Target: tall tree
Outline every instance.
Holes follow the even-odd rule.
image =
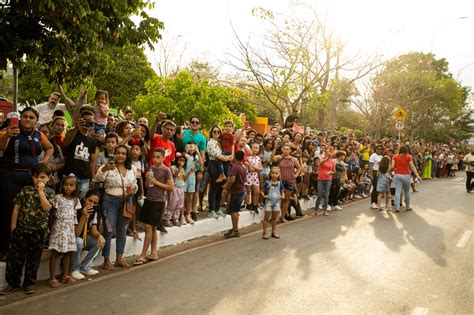
[[[163,23],[147,14],[144,10],[155,6],[152,2],[145,0],[112,1],[76,0],[55,1],[50,0],[26,1],[10,0],[7,5],[0,6],[0,68],[5,68],[9,59],[17,69],[22,65],[24,55],[36,61],[42,66],[49,81],[61,83],[63,82],[82,83],[85,77],[91,77],[104,71],[111,61],[102,49],[108,46],[117,46],[151,44],[160,38],[160,31],[163,27]],[[139,20],[138,25],[131,19],[132,15],[138,16]]]
[[[401,106],[405,108],[409,114],[405,121],[405,125],[409,134],[429,138],[436,134],[436,130],[444,129],[449,126],[454,128],[451,122],[458,120],[465,110],[468,90],[454,80],[448,70],[448,62],[444,59],[436,59],[433,54],[415,53],[409,53],[389,61],[385,66],[366,86],[366,93],[360,98],[354,100],[354,104],[358,107],[370,122],[375,133],[379,134],[390,131],[391,125],[395,122],[390,120],[391,114],[396,107]]]
[[[325,22],[319,18],[317,12],[311,8],[304,7],[307,13],[311,13],[311,19],[307,20],[288,19],[283,16],[261,8],[254,9],[253,13],[268,23],[268,31],[257,43],[245,42],[235,33],[239,55],[233,56],[230,64],[249,78],[247,88],[251,90],[257,89],[266,98],[268,103],[279,113],[282,122],[285,115],[297,110],[304,115],[306,107],[312,98],[329,92],[332,80],[339,79],[338,74],[346,73],[351,83],[366,75],[380,65],[374,58],[363,59],[360,55],[345,57],[343,53],[344,45],[333,32],[328,29]],[[318,124],[322,129],[327,124],[326,110],[320,108],[317,112]],[[336,107],[337,102],[333,101],[330,106]],[[332,115],[335,122],[336,111],[334,110]]]

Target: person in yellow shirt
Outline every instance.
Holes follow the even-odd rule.
[[[466,183],[466,190],[469,194],[472,190],[472,180],[474,176],[474,148],[471,148],[471,152],[465,156],[463,160],[463,164],[465,165],[466,175],[467,176]]]

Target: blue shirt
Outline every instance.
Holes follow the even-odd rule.
[[[186,146],[189,142],[194,141],[197,145],[199,151],[206,151],[207,147],[206,143],[207,143],[206,137],[200,132],[193,134],[192,134],[191,130],[184,130],[183,143]]]

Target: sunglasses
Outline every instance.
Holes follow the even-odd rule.
[[[213,133],[217,133],[219,134],[222,132],[218,130],[213,130]]]
[[[197,121],[192,121],[189,123],[194,124],[198,124],[201,122]]]

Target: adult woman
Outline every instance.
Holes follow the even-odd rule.
[[[65,132],[66,121],[64,117],[60,116],[56,116],[53,120],[51,124],[51,128],[52,132],[48,138],[53,146],[53,153],[52,157],[49,162],[48,165],[52,173],[51,182],[57,189],[56,185],[60,182],[60,171],[64,168],[65,164],[65,155],[63,149],[65,150],[66,148],[63,141],[64,140]]]
[[[417,178],[420,179],[420,177],[413,162],[412,158],[408,153],[408,148],[405,146],[401,146],[398,154],[393,157],[391,166],[395,174],[394,178],[395,190],[395,206],[396,212],[400,212],[400,200],[402,188],[404,190],[406,211],[411,211],[412,209],[410,206],[410,169],[414,173]]]
[[[319,212],[321,201],[324,197],[324,202],[322,207],[325,216],[329,216],[328,209],[329,195],[332,182],[335,171],[335,162],[331,158],[332,147],[330,148],[327,153],[321,153],[318,171],[318,177],[317,188],[318,196],[316,202],[315,215]]]
[[[66,132],[67,123],[65,117],[60,116],[56,116],[52,121],[51,126],[53,131],[53,135],[50,139],[51,143],[56,145],[59,146],[62,152],[63,156],[65,156],[66,151],[66,147],[64,143],[65,136]]]
[[[222,150],[220,146],[219,141],[221,134],[221,129],[217,126],[213,126],[210,131],[210,137],[207,144],[207,151],[209,158],[209,162],[207,168],[210,178],[210,187],[208,195],[209,205],[209,209],[210,211],[209,216],[216,219],[220,216],[224,217],[225,215],[220,209],[223,187],[222,188],[223,183],[217,181],[220,175],[223,171],[223,165],[218,161],[223,162],[230,161],[233,157],[229,155],[227,156],[223,155]]]
[[[0,256],[4,256],[8,250],[10,241],[10,225],[13,206],[13,199],[24,186],[31,184],[31,177],[30,170],[41,162],[46,163],[49,161],[53,153],[53,147],[46,137],[40,132],[36,128],[39,117],[38,111],[32,107],[27,107],[21,113],[19,124],[14,126],[11,124],[6,130],[0,133],[0,151],[4,151],[2,167],[0,173]],[[40,162],[40,155],[44,152],[42,160]]]
[[[184,135],[183,128],[179,126],[177,126],[176,129],[176,131],[172,138],[173,143],[175,144],[176,152],[185,153],[186,153],[185,147],[183,143],[183,139]]]
[[[273,162],[277,163],[280,169],[281,173],[281,179],[283,183],[285,189],[284,194],[285,194],[285,198],[281,200],[281,215],[280,222],[285,223],[288,219],[293,221],[293,218],[288,215],[290,200],[293,193],[296,192],[296,176],[294,175],[301,173],[301,166],[297,159],[291,156],[291,148],[289,144],[284,144],[282,148],[282,155],[275,155],[276,150],[279,145],[280,144],[276,144],[272,153],[272,158]]]
[[[111,241],[112,235],[116,234],[116,259],[115,266],[122,267],[128,267],[127,263],[123,258],[126,240],[126,232],[130,219],[124,217],[122,214],[124,202],[130,202],[130,198],[138,189],[136,177],[131,165],[131,158],[128,148],[124,145],[118,145],[115,151],[116,163],[108,163],[100,167],[95,178],[95,182],[104,182],[105,193],[103,199],[103,204],[105,223],[104,237],[106,242],[102,254],[104,261],[103,268],[107,270],[112,270],[113,268],[109,258]]]
[[[426,148],[423,157],[423,161],[424,161],[422,177],[424,179],[430,179],[432,178],[431,173],[432,175],[432,155],[430,152],[429,148]]]
[[[119,137],[119,145],[123,145],[127,143],[132,137],[133,136],[132,131],[132,127],[130,123],[128,121],[124,120],[124,121],[119,122],[116,126],[115,130]]]

